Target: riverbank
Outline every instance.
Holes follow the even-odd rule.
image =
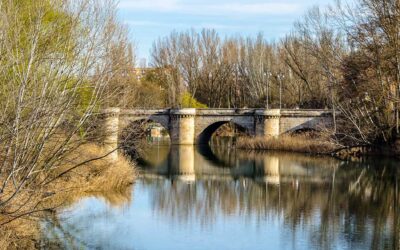
[[[0,224],[5,224],[0,227],[1,232],[0,239],[0,250],[5,249],[31,249],[40,247],[40,230],[39,220],[46,214],[54,213],[57,208],[64,207],[84,197],[93,196],[101,196],[112,204],[122,202],[117,199],[125,199],[130,196],[124,195],[134,181],[136,173],[134,165],[121,155],[117,161],[111,162],[107,157],[93,161],[89,160],[101,157],[107,154],[103,148],[93,144],[87,144],[80,147],[72,153],[68,155],[64,165],[57,169],[47,178],[48,184],[36,189],[20,194],[17,200],[4,211],[0,212]],[[6,215],[8,211],[17,211],[17,213]],[[73,169],[78,163],[88,162]],[[51,179],[60,176],[52,181]],[[20,215],[20,219],[15,217]],[[33,214],[32,211],[38,211]]]
[[[377,146],[363,146],[341,147],[331,142],[330,139],[323,135],[313,134],[300,134],[296,135],[282,135],[278,137],[254,137],[256,138],[243,137],[239,138],[237,142],[236,147],[240,149],[253,150],[272,150],[310,154],[329,155],[334,156],[343,160],[348,160],[357,161],[366,156],[390,157],[399,159],[400,153],[400,140],[398,140],[394,143]]]
[[[278,137],[256,137],[252,138],[246,137],[239,138],[237,142],[237,148],[243,149],[254,150],[278,150],[283,151],[304,153],[313,154],[330,154],[339,148],[336,145],[332,143],[326,138],[319,136],[304,134],[306,135],[282,135]]]

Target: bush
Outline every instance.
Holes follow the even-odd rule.
[[[182,108],[207,108],[207,105],[204,104],[198,101],[194,98],[193,98],[189,92],[184,92],[182,96],[182,98],[181,102]]]

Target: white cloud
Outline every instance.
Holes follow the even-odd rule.
[[[300,10],[300,6],[295,4],[281,3],[254,3],[250,4],[240,3],[234,3],[230,4],[210,5],[206,6],[207,9],[216,13],[221,12],[240,14],[283,14],[292,13]]]
[[[160,26],[165,26],[165,23],[150,21],[134,20],[130,20],[128,21],[123,22],[128,25],[135,26],[154,27],[153,26],[159,27]]]
[[[119,4],[119,8],[123,10],[146,10],[159,11],[164,12],[175,11],[179,9],[179,4],[177,0],[121,0]]]
[[[202,28],[221,30],[231,30],[246,29],[251,28],[250,26],[242,25],[233,25],[214,23],[208,22],[204,22],[193,26],[193,28],[198,29],[204,29]]]
[[[158,27],[156,28],[165,27],[173,27],[176,29],[184,28],[189,29],[189,28],[200,29],[207,28],[211,29],[224,30],[228,30],[249,29],[253,29],[254,27],[246,25],[235,25],[223,24],[208,22],[203,22],[198,24],[192,23],[178,23],[160,22],[152,21],[132,20],[128,20],[130,21],[125,21],[124,23],[134,28],[135,30],[135,27]]]
[[[302,10],[300,4],[271,2],[267,3],[242,3],[238,2],[234,3],[216,3],[212,4],[208,3],[202,4],[197,3],[191,4],[186,2],[175,0],[122,0],[120,3],[119,8],[123,10],[138,11],[170,12],[175,12],[191,14],[208,15],[221,15],[244,14],[288,14],[298,12]]]

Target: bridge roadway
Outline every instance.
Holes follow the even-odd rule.
[[[134,126],[139,122],[148,121],[156,122],[162,125],[169,133],[171,140],[171,144],[182,145],[207,144],[213,133],[221,126],[226,123],[231,122],[242,128],[251,136],[278,136],[282,134],[298,130],[305,129],[320,130],[331,127],[333,122],[331,110],[308,110],[296,109],[292,110],[284,109],[256,109],[252,108],[240,109],[196,109],[190,108],[186,109],[130,109],[110,108],[102,111],[105,121],[105,129],[106,133],[105,144],[109,149],[113,149],[117,148],[120,135],[126,130]],[[117,151],[110,157],[117,158]]]

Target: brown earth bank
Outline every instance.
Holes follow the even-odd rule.
[[[67,163],[52,174],[57,176],[65,172],[65,174],[46,185],[37,189],[24,191],[18,197],[12,204],[0,211],[0,250],[7,249],[37,249],[41,247],[40,238],[40,228],[39,223],[41,218],[56,213],[56,209],[67,206],[85,197],[92,196],[100,196],[112,205],[116,205],[127,202],[126,199],[130,199],[130,195],[125,195],[131,191],[131,185],[134,181],[136,172],[133,164],[127,160],[124,156],[120,156],[118,160],[112,162],[106,158],[90,161],[90,159],[98,158],[107,154],[104,149],[99,146],[92,144],[85,144],[67,157]],[[70,171],[66,171],[77,164],[78,163],[89,161],[87,163],[79,166]]]

